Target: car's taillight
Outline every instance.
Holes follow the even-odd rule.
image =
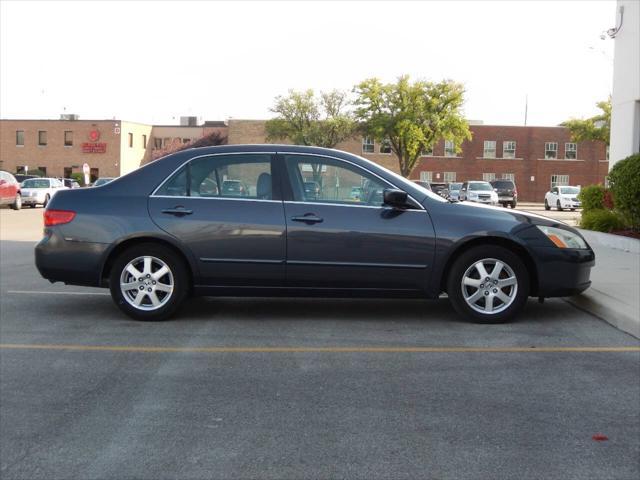
[[[75,218],[76,212],[72,211],[64,210],[52,210],[46,209],[44,213],[44,226],[47,227],[69,223]]]

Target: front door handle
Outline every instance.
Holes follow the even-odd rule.
[[[319,217],[312,213],[308,213],[302,216],[295,216],[290,219],[293,221],[302,222],[310,224],[319,223],[323,222],[323,219]]]
[[[162,213],[177,216],[191,215],[193,212],[192,210],[186,209],[183,207],[174,207],[176,208],[162,210]]]

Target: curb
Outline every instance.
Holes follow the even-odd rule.
[[[639,339],[640,339],[640,319],[632,316],[621,309],[616,308],[619,304],[615,299],[599,291],[593,287],[579,295],[564,298],[564,300],[581,310],[585,311],[595,316],[616,328]]]
[[[622,236],[588,230],[579,229],[580,233],[584,236],[591,245],[594,245],[606,247],[624,251],[636,254],[640,254],[640,240],[629,237]]]

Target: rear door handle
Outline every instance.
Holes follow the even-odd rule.
[[[302,216],[295,216],[290,219],[293,221],[302,222],[310,224],[319,223],[323,222],[323,219],[311,213],[309,213]]]
[[[176,207],[172,209],[166,209],[162,210],[162,213],[177,216],[191,215],[193,212],[192,210],[186,209],[182,207]]]

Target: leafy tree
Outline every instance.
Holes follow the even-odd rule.
[[[611,98],[605,101],[599,101],[596,105],[603,112],[588,119],[571,119],[561,124],[570,129],[572,136],[572,140],[575,142],[591,140],[602,141],[608,146],[610,142],[611,108]]]
[[[409,176],[422,152],[432,148],[442,137],[453,142],[458,152],[464,139],[471,139],[471,133],[462,114],[464,86],[448,79],[437,83],[420,80],[411,83],[408,76],[398,77],[397,83],[384,84],[377,78],[366,79],[354,88],[357,95],[355,115],[358,120],[362,122],[364,132],[381,142],[388,141],[399,162],[400,172],[405,178]]]
[[[170,154],[173,153],[190,148],[195,148],[209,146],[226,145],[228,139],[226,135],[218,131],[215,131],[211,133],[187,143],[182,143],[181,138],[174,138],[171,142],[160,149],[152,150],[152,161]]]

